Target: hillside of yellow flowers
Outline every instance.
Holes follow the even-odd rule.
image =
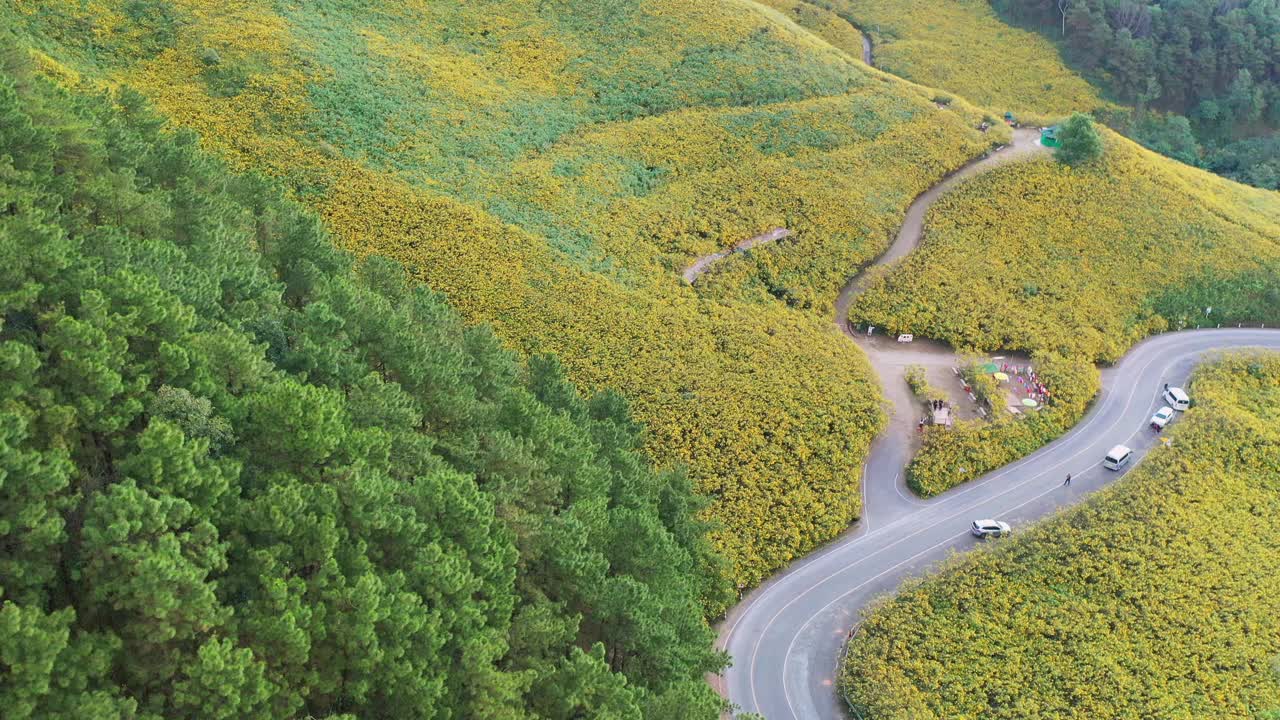
[[[658,464],[681,463],[712,502],[708,513],[738,586],[746,586],[835,534],[861,513],[856,471],[882,421],[877,385],[863,355],[837,334],[822,313],[846,277],[884,248],[912,196],[1007,135],[975,130],[983,113],[961,101],[939,109],[927,90],[867,68],[841,46],[837,24],[822,36],[797,24],[784,8],[706,0],[393,2],[141,0],[124,4],[15,0],[0,7],[0,19],[18,32],[42,68],[61,81],[129,85],[238,168],[273,174],[322,216],[346,249],[394,256],[472,320],[490,322],[509,346],[525,352],[556,352],[580,387],[621,389],[649,429],[647,449]],[[795,232],[785,243],[723,263],[693,289],[680,283],[678,270],[695,257],[781,225]]]
[[[843,51],[853,57],[861,58],[863,50],[863,37],[861,32],[847,20],[841,17],[829,8],[808,0],[756,0],[761,4],[779,11],[794,23],[816,35],[834,47]]]
[[[737,240],[780,226],[792,231],[788,240],[720,264],[698,284],[706,297],[744,296],[767,304],[776,297],[795,307],[828,311],[846,277],[886,248],[912,199],[943,175],[1006,137],[999,132],[977,133],[981,115],[965,105],[940,110],[913,88],[892,94],[877,82],[836,96],[749,108],[683,110],[583,131],[537,155],[515,162],[504,189],[504,204],[524,207],[522,227],[534,227],[550,237],[590,238],[599,255],[632,275],[645,274],[661,283],[673,281],[690,258],[712,253]]]
[[[1238,355],[1200,369],[1191,388],[1197,404],[1171,432],[1171,446],[1155,450],[1130,475],[1088,502],[994,547],[974,552],[873,610],[852,641],[839,685],[860,717],[1025,720],[1074,717],[1103,719],[1136,717],[1248,719],[1274,717],[1280,705],[1280,525],[1272,521],[1280,511],[1280,355]]]
[[[1065,64],[1057,49],[1039,33],[1008,26],[996,14],[987,0],[806,0],[811,4],[848,20],[869,34],[874,44],[874,60],[877,67],[916,82],[950,92],[1001,114],[1009,110],[1026,120],[1045,120],[1074,111],[1089,111],[1110,106],[1090,84]]]
[[[1228,279],[1272,273],[1280,258],[1280,205],[1274,193],[1243,186],[1156,155],[1111,132],[1105,132],[1106,152],[1099,163],[1074,169],[1049,160],[1007,165],[975,178],[939,200],[928,213],[922,247],[866,291],[851,310],[851,316],[895,332],[913,333],[983,350],[1017,349],[1114,362],[1134,341],[1153,331],[1213,321],[1214,315],[1166,313],[1164,298],[1187,288],[1191,280],[1204,277]],[[1220,303],[1209,300],[1210,311]]]

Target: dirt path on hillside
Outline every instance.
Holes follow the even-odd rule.
[[[923,236],[924,220],[928,210],[940,197],[971,177],[1012,161],[1025,159],[1048,151],[1039,142],[1039,132],[1032,128],[1014,129],[1014,139],[1012,144],[969,163],[952,173],[917,197],[909,207],[900,230],[891,246],[876,260],[850,279],[841,290],[835,306],[835,322],[847,333],[851,332],[847,326],[847,312],[854,299],[864,291],[868,271],[880,267],[891,266],[914,250],[919,244]]]
[[[682,272],[682,276],[686,283],[692,284],[698,277],[704,273],[716,262],[735,253],[743,252],[759,245],[779,240],[791,236],[792,232],[785,228],[775,228],[769,231],[742,241],[727,249],[698,258]]]
[[[904,221],[892,245],[874,262],[848,281],[839,294],[836,305],[837,324],[843,327],[848,308],[852,301],[864,288],[862,283],[869,269],[892,264],[911,252],[920,242],[923,232],[925,214],[938,198],[968,178],[1010,161],[1046,151],[1038,142],[1039,134],[1035,129],[1023,128],[1014,131],[1014,143],[971,162],[951,174],[916,198],[908,208]],[[685,282],[691,284],[720,260],[758,246],[790,237],[793,233],[785,228],[776,228],[741,241],[726,249],[697,258],[681,273]],[[870,45],[864,33],[864,51],[869,59]]]
[[[919,440],[916,424],[925,408],[911,393],[905,381],[905,370],[910,365],[923,365],[932,382],[948,393],[960,419],[974,417],[978,409],[963,391],[954,370],[960,364],[953,349],[941,343],[921,339],[911,343],[898,343],[892,338],[854,333],[847,323],[848,308],[868,283],[868,271],[892,266],[917,248],[922,239],[926,214],[931,206],[943,195],[972,177],[1007,163],[1029,159],[1048,152],[1039,142],[1039,133],[1034,128],[1015,129],[1011,144],[968,163],[916,197],[908,208],[902,225],[893,242],[882,255],[847,281],[838,296],[833,320],[844,334],[860,346],[867,356],[880,382],[883,396],[888,402],[889,425],[875,440],[868,460],[875,458],[877,468],[898,468],[897,472],[889,477],[879,473],[864,479],[864,512],[873,506],[878,512],[898,514],[909,511],[918,501],[906,487],[904,470],[918,448]],[[718,261],[735,253],[792,235],[786,228],[776,228],[770,231],[742,241],[730,248],[696,259],[683,273],[684,280],[691,284]]]
[[[905,469],[920,445],[916,424],[924,408],[909,390],[905,380],[906,366],[923,365],[932,379],[946,379],[960,363],[954,350],[942,343],[922,339],[900,344],[894,338],[854,333],[847,320],[848,308],[868,285],[868,271],[874,268],[891,267],[918,247],[922,239],[926,212],[940,197],[972,177],[1010,162],[1029,159],[1047,151],[1039,142],[1039,131],[1025,128],[1015,130],[1013,144],[967,164],[921,194],[910,205],[894,242],[879,258],[850,279],[842,289],[836,303],[834,321],[843,333],[862,348],[879,379],[883,395],[888,402],[888,424],[873,446],[877,466],[900,468],[895,477],[868,476],[864,485],[865,505],[883,512],[903,513],[910,510],[915,496],[906,488]],[[962,417],[972,417],[978,407],[960,388],[959,380],[936,385],[947,392]],[[1017,360],[1025,364],[1027,358],[1019,356]]]

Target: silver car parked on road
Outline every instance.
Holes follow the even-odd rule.
[[[989,519],[975,520],[971,527],[971,533],[977,537],[985,537],[989,536],[998,537],[1002,537],[1011,534],[1011,526],[1005,522]]]

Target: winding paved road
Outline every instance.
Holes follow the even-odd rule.
[[[964,551],[980,543],[967,532],[972,519],[994,517],[1021,526],[1077,501],[1125,474],[1103,470],[1099,463],[1108,448],[1120,442],[1138,450],[1138,461],[1158,442],[1147,426],[1148,417],[1162,404],[1159,397],[1164,383],[1182,384],[1208,352],[1257,346],[1280,351],[1280,330],[1224,329],[1167,333],[1139,343],[1115,366],[1102,371],[1103,389],[1087,416],[1067,434],[1022,460],[926,501],[911,495],[901,476],[910,454],[910,436],[895,421],[873,444],[863,470],[864,508],[862,519],[839,539],[801,560],[750,593],[729,614],[721,627],[721,647],[730,653],[733,664],[716,685],[741,711],[761,713],[769,720],[832,720],[846,717],[836,686],[837,661],[848,633],[871,602],[955,551]],[[894,264],[920,244],[926,211],[938,197],[972,176],[1015,159],[1027,159],[1042,151],[1035,129],[1016,130],[1013,145],[967,165],[918,197],[909,208],[897,238],[872,267]],[[860,341],[885,386],[887,396],[905,404],[901,388],[902,349],[881,350]],[[844,286],[836,304],[836,323],[850,338],[859,341],[844,321],[850,304],[864,288],[865,272]],[[1068,472],[1074,477],[1071,487],[1062,485]]]
[[[899,459],[883,457],[874,446],[863,472],[869,498],[863,518],[848,534],[789,568],[752,592],[730,614],[724,625],[723,646],[732,655],[733,665],[725,674],[724,686],[730,700],[746,712],[760,712],[769,720],[824,720],[846,717],[834,683],[837,660],[847,633],[859,619],[859,612],[879,595],[893,591],[908,577],[918,575],[953,551],[964,551],[980,543],[967,532],[972,519],[994,517],[1021,526],[1077,501],[1123,475],[1100,467],[1105,450],[1118,443],[1129,444],[1143,456],[1158,441],[1145,422],[1162,403],[1159,398],[1164,383],[1182,384],[1207,352],[1256,346],[1280,351],[1280,330],[1218,329],[1177,332],[1156,336],[1136,345],[1116,366],[1103,370],[1103,390],[1082,422],[1063,437],[1022,460],[925,502],[898,492]],[[1062,485],[1068,472],[1074,477],[1070,488]],[[897,497],[896,502],[881,502],[884,497]]]
[[[908,208],[894,241],[876,261],[848,281],[839,293],[835,306],[834,322],[850,338],[862,347],[880,381],[883,396],[891,405],[890,423],[872,446],[867,462],[881,468],[897,467],[900,471],[907,466],[913,454],[912,429],[915,421],[916,403],[902,376],[908,364],[934,365],[937,355],[944,354],[954,362],[954,351],[933,342],[917,340],[911,346],[899,347],[891,343],[888,349],[853,332],[846,320],[849,308],[855,298],[865,290],[868,278],[867,270],[892,266],[914,251],[922,242],[926,212],[940,197],[970,178],[1010,162],[1028,160],[1048,152],[1040,143],[1038,131],[1029,128],[1015,129],[1011,145],[966,164],[918,196]],[[909,505],[913,497],[901,472],[890,482],[864,483],[864,515],[880,508]]]

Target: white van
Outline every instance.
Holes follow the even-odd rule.
[[[1115,470],[1119,470],[1131,460],[1133,453],[1131,449],[1123,445],[1116,445],[1106,455],[1103,462],[1103,466],[1108,469]]]
[[[1180,411],[1184,411],[1189,408],[1190,400],[1188,396],[1183,389],[1175,387],[1169,387],[1164,391],[1163,398],[1167,404],[1175,410]]]

